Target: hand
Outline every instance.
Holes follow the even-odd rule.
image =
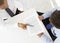
[[[41,37],[44,33],[40,33],[36,35],[39,36],[37,37]]]
[[[18,27],[23,28],[21,29],[26,30],[27,28],[27,24],[19,23],[18,22]]]
[[[0,6],[1,9],[4,9],[9,8],[3,4],[3,5]]]
[[[42,20],[45,18],[42,16],[38,16],[39,19]]]
[[[7,0],[4,0],[4,3],[1,5],[0,6],[1,9],[5,9],[8,8]]]

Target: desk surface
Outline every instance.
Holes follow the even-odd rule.
[[[0,34],[2,34],[0,35],[0,39],[1,41],[3,43],[3,42],[6,42],[6,43],[32,43],[33,42],[33,43],[43,43],[35,37],[31,37],[29,36],[27,31],[23,31],[23,30],[21,30],[21,28],[17,28],[17,25],[16,25],[18,21],[20,21],[21,19],[19,19],[21,14],[18,15],[14,17],[8,19],[5,24],[5,26],[1,26],[0,28],[2,29],[0,30]],[[29,14],[30,12],[34,12],[35,11],[34,9],[31,9],[23,13],[22,13],[24,15],[24,17],[27,17],[28,15],[24,15],[25,14],[28,13]],[[52,38],[49,35],[46,29],[44,29],[45,30],[45,34],[50,38]],[[24,18],[21,16],[22,18]],[[12,21],[14,21],[12,22]],[[8,24],[7,23],[8,23]],[[7,24],[7,25],[6,25]]]
[[[36,37],[35,36],[33,37],[29,36],[28,31],[25,30],[25,31],[20,28],[19,29],[15,23],[14,25],[10,25],[0,26],[0,43],[44,43]]]

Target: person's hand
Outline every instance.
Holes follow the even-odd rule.
[[[1,9],[5,9],[9,7],[6,5],[1,5],[0,7]]]
[[[5,9],[9,7],[7,3],[7,0],[4,0],[4,4],[3,2],[1,6],[0,4],[0,8],[2,9]]]
[[[26,30],[27,28],[27,24],[19,23],[18,22],[18,27],[23,28],[21,29]]]
[[[44,33],[43,32],[36,35],[39,37],[41,37]]]
[[[42,20],[45,18],[42,16],[38,16],[39,19]]]

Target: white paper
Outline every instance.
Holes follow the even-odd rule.
[[[42,20],[41,22],[38,18],[38,15],[35,10],[33,13],[29,13],[30,15],[23,19],[23,23],[28,24],[30,25],[27,26],[27,30],[30,36],[36,35],[45,31],[42,29],[46,27],[42,27],[44,26],[42,22]],[[31,25],[33,26],[30,26]]]

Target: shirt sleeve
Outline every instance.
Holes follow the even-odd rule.
[[[19,9],[21,11],[23,11],[23,6],[21,2],[19,1],[14,0],[15,7]]]
[[[60,37],[59,37],[53,42],[56,43],[60,43]]]
[[[57,8],[58,7],[54,8],[51,10],[47,12],[42,15],[44,18],[45,19],[51,16],[51,15]]]
[[[54,43],[49,37],[44,34],[39,38],[43,43]]]

